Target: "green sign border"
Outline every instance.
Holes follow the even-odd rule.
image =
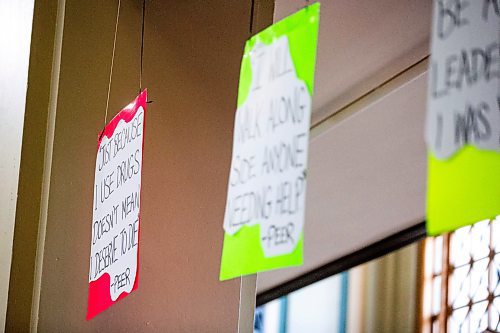
[[[282,36],[287,36],[291,55],[298,78],[304,81],[311,96],[313,95],[316,58],[316,50],[318,35],[320,3],[314,3],[264,30],[246,41],[240,72],[240,81],[238,91],[238,107],[242,105],[247,98],[250,90],[252,75],[250,60],[250,53],[257,42],[268,45]],[[260,240],[260,225],[253,226],[244,226],[234,235],[225,234],[221,261],[220,280],[225,280],[262,271],[292,266],[302,265],[303,260],[303,232],[296,246],[292,253],[269,258],[265,257]]]
[[[480,150],[472,146],[465,146],[448,160],[439,160],[429,153],[428,157],[427,221],[427,231],[429,235],[437,235],[446,232],[487,219],[493,219],[500,214],[500,153],[493,151]]]

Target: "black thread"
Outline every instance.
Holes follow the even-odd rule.
[[[114,36],[113,43],[112,56],[111,61],[109,78],[107,94],[106,106],[105,113],[104,122],[104,126],[99,137],[99,141],[101,139],[104,132],[105,126],[106,128],[108,109],[109,105],[110,93],[112,79],[114,62],[116,46],[116,42],[118,29],[120,12],[121,4],[121,0],[118,0],[117,12],[116,17]]]
[[[142,18],[141,35],[141,39],[140,58],[140,71],[139,86],[140,84],[139,93],[143,92],[142,91],[142,84],[143,66],[144,46],[144,41],[145,21],[145,10],[146,2],[147,1],[143,0],[142,9]]]

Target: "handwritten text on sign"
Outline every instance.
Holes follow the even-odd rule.
[[[137,270],[138,239],[142,158],[144,109],[140,106],[131,120],[127,121],[120,119],[111,137],[104,135],[98,147],[95,174],[94,199],[89,282],[98,280],[103,274],[109,274],[111,299],[115,301],[122,292],[130,293],[135,281]]]
[[[246,100],[236,111],[233,151],[224,224],[225,231],[232,236],[244,225],[260,224],[260,240],[265,256],[270,257],[289,253],[293,251],[301,235],[304,221],[308,140],[311,109],[311,97],[303,81],[298,79],[290,54],[287,36],[280,38],[269,45],[257,44],[249,55],[252,68],[252,80],[249,94]]]
[[[500,151],[500,0],[434,0],[434,9],[429,86],[429,95],[426,140],[429,147],[438,158],[444,159],[449,157],[465,144],[470,144],[482,149]]]

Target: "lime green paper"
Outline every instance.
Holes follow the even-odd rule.
[[[448,160],[439,160],[429,153],[427,207],[427,230],[429,235],[436,235],[487,219],[493,219],[500,214],[500,153],[492,151],[480,150],[472,146],[465,146]]]
[[[240,80],[238,92],[238,107],[244,103],[249,93],[252,80],[252,71],[250,61],[250,52],[257,42],[268,45],[282,36],[287,36],[292,60],[299,79],[304,81],[311,96],[314,88],[314,73],[316,61],[316,51],[319,21],[319,3],[315,3],[273,25],[249,39],[246,43],[240,71]],[[259,229],[260,224],[250,226],[245,226],[232,236],[225,232],[221,263],[220,280],[224,280],[263,271],[302,264],[303,242],[303,232],[294,250],[288,254],[271,257],[265,257],[260,241]]]

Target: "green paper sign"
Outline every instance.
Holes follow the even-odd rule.
[[[500,214],[500,153],[489,151],[483,151],[471,146],[463,148],[449,160],[439,160],[429,153],[427,205],[427,230],[429,235],[436,235],[446,232],[487,219],[493,219]]]
[[[471,1],[461,6],[455,1],[442,1],[435,0],[434,4],[428,98],[426,141],[429,150],[428,157],[427,228],[429,235],[436,235],[487,219],[493,219],[500,214],[500,82],[499,69],[500,39],[500,14],[494,1]]]
[[[320,3],[315,3],[280,21],[249,39],[246,43],[241,66],[238,96],[238,108],[236,112],[231,166],[224,222],[224,242],[221,262],[220,279],[224,280],[263,271],[302,264],[308,145],[319,20]]]

